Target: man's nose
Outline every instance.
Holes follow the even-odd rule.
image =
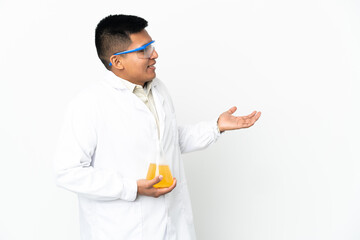
[[[151,59],[155,59],[158,58],[158,54],[156,50],[155,49],[150,57]]]

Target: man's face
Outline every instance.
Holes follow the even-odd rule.
[[[137,52],[131,52],[133,53],[124,54],[127,56],[120,56],[123,67],[122,75],[124,79],[136,84],[143,86],[146,82],[150,81],[156,77],[155,68],[154,64],[156,63],[155,59],[159,56],[155,50],[150,57],[151,58],[145,59],[139,58]],[[141,32],[129,35],[132,42],[130,46],[126,49],[129,50],[134,49],[142,46],[152,41],[152,39],[149,35],[146,30],[142,30]]]

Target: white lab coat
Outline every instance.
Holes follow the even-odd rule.
[[[170,97],[163,83],[158,79],[154,78],[152,87],[153,95],[160,122],[160,139],[173,176],[177,178],[177,186],[173,191],[158,198],[137,195],[137,180],[146,178],[149,163],[156,155],[158,136],[157,127],[153,115],[146,106],[137,96],[130,92],[117,76],[110,71],[104,79],[94,84],[82,91],[70,102],[61,133],[54,161],[55,176],[57,185],[78,194],[81,238],[85,240],[183,240],[196,239],[191,206],[181,155],[183,153],[201,149],[216,141],[219,136],[216,121],[204,122],[193,125],[178,127],[173,105]]]

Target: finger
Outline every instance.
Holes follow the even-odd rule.
[[[163,178],[163,177],[164,176],[161,175],[157,176],[151,180],[149,180],[149,184],[148,187],[151,187],[156,184],[160,182]]]
[[[231,114],[233,114],[237,109],[237,107],[236,106],[232,106],[234,107],[230,108],[227,112]]]
[[[173,183],[173,184],[168,188],[172,190],[176,187],[177,183],[177,179],[175,177]]]
[[[258,120],[261,115],[261,112],[259,112],[254,116],[253,116],[250,123],[249,122],[249,127],[254,125],[257,120]]]
[[[173,190],[176,186],[177,182],[176,178],[175,177],[171,186],[167,188],[164,188],[165,191],[166,189],[166,193],[167,193]]]
[[[257,121],[260,117],[261,116],[261,112],[258,112],[255,117],[255,121]]]
[[[257,111],[253,111],[252,113],[246,116],[246,117],[250,118],[254,116],[256,116],[254,115],[258,112]]]
[[[158,193],[161,195],[171,192],[176,186],[177,182],[176,178],[175,177],[173,183],[170,187],[166,188],[162,188],[158,189]]]
[[[252,116],[251,119],[251,120],[255,121],[260,117],[261,113],[262,112],[258,112]]]

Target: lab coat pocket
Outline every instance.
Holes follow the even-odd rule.
[[[169,212],[171,216],[175,217],[174,222],[175,220],[176,219],[182,215],[184,207],[183,198],[183,191],[182,193],[183,187],[183,183],[179,182],[178,182],[176,187],[171,192],[166,195],[167,201],[169,205]]]
[[[98,239],[105,239],[109,240],[112,239],[117,240],[124,239],[140,240],[142,237],[142,225],[141,221],[142,217],[140,204],[137,202],[132,202],[120,200],[114,201],[106,201],[98,202],[97,207],[97,214],[98,212],[97,220],[98,228],[100,231],[97,235],[101,237]]]
[[[175,234],[177,239],[194,239],[195,233],[191,205],[190,200],[187,191],[186,183],[182,182],[184,183],[179,183],[175,189],[170,193],[168,197],[170,203],[169,206],[169,214],[171,219],[172,225],[169,230]],[[172,229],[176,227],[176,230]]]

